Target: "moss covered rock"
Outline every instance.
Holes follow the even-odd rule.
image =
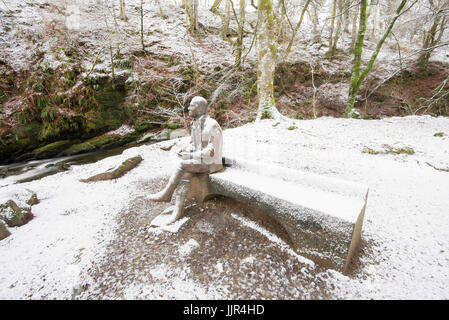
[[[14,227],[23,225],[33,218],[30,208],[20,208],[13,200],[9,200],[0,206],[0,219],[4,221],[9,227]]]
[[[32,152],[34,155],[36,159],[41,159],[48,158],[54,156],[58,154],[68,147],[69,147],[71,143],[70,140],[63,140],[61,141],[57,141],[36,149]]]
[[[38,198],[37,199],[37,194],[35,193],[33,193],[30,198],[27,202],[28,205],[32,206],[39,203],[40,202]]]
[[[84,182],[89,182],[107,180],[115,179],[119,178],[129,171],[134,168],[143,160],[141,156],[139,155],[140,156],[133,157],[126,160],[116,169],[112,171],[98,174],[87,179],[82,179],[79,181]]]
[[[0,221],[0,240],[1,240],[9,236],[10,234],[10,233],[6,227],[3,223],[3,222]]]
[[[111,145],[120,141],[120,136],[116,135],[104,135],[95,137],[85,142],[73,145],[69,148],[62,152],[65,155],[74,155],[76,154],[90,152],[98,149],[107,147]]]

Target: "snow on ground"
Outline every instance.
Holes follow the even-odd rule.
[[[124,250],[131,250],[134,233],[128,234],[118,222],[127,211],[155,216],[158,212],[145,212],[150,209],[145,201],[134,201],[139,197],[143,199],[149,191],[141,186],[150,181],[159,181],[166,178],[174,166],[174,155],[159,149],[159,144],[128,149],[121,155],[108,158],[93,164],[74,166],[71,170],[31,182],[0,187],[1,202],[29,189],[36,192],[41,202],[31,208],[35,218],[24,226],[10,229],[12,235],[0,242],[0,298],[39,299],[69,299],[82,290],[81,298],[131,298],[144,299],[262,297],[257,290],[263,285],[263,292],[278,293],[275,298],[392,299],[449,299],[449,172],[435,169],[449,169],[449,119],[443,117],[412,116],[377,120],[363,120],[326,118],[292,121],[297,129],[289,130],[291,123],[276,124],[267,120],[224,131],[224,150],[227,155],[275,164],[366,184],[371,188],[362,234],[366,250],[360,257],[359,267],[350,277],[333,270],[326,270],[291,252],[282,240],[246,217],[231,213],[217,222],[208,213],[208,207],[201,207],[180,229],[151,231],[145,220],[138,232],[160,251],[151,253],[157,260],[150,260],[143,255],[129,256],[123,261],[97,272],[104,275],[99,278],[92,277],[92,271],[109,259],[108,243],[124,241]],[[209,242],[216,243],[235,236],[231,223],[255,232],[244,232],[244,238],[236,237],[236,269],[231,269],[232,262],[223,256],[207,265],[200,253]],[[77,180],[105,171],[138,153],[145,159],[140,165],[120,179],[86,184]],[[407,146],[414,149],[415,154],[370,154],[361,152],[366,146],[380,151],[385,144],[395,147]],[[120,269],[127,259],[135,259],[146,265],[143,270]],[[204,215],[203,219],[195,223],[202,237],[184,233],[191,227],[188,223]],[[269,246],[284,252],[274,255],[268,260],[259,254]],[[231,270],[243,270],[249,289],[244,281],[233,282]],[[297,275],[301,280],[296,281],[290,273],[292,261],[301,265]],[[117,288],[119,281],[122,292],[117,294],[114,290],[102,293],[101,286]],[[244,269],[250,266],[254,270],[262,262],[265,267],[255,275]],[[218,232],[217,227],[223,223],[231,227]],[[196,272],[202,275],[201,281],[195,277]],[[105,274],[116,272],[118,278]],[[315,290],[319,283],[324,291]],[[267,284],[265,279],[277,279]],[[444,131],[444,136],[433,135]]]

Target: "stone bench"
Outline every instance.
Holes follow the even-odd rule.
[[[363,185],[338,179],[272,165],[252,162],[239,159],[223,158],[225,167],[223,171],[209,175],[205,174],[195,175],[192,180],[189,196],[200,202],[205,201],[216,195],[230,197],[242,202],[248,203],[257,207],[280,224],[285,230],[295,251],[321,265],[347,273],[349,265],[361,238],[361,232],[368,194],[368,187]]]

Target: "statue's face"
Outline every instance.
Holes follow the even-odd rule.
[[[188,108],[189,114],[191,117],[196,118],[200,116],[201,116],[201,109],[198,101],[192,101],[189,106]]]

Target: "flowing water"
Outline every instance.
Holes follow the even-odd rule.
[[[115,148],[98,150],[93,152],[70,156],[38,160],[9,164],[0,166],[0,188],[11,184],[27,182],[45,177],[62,171],[69,170],[71,166],[92,163],[111,156],[119,155],[126,149],[136,146],[137,142],[131,142],[131,143]]]

